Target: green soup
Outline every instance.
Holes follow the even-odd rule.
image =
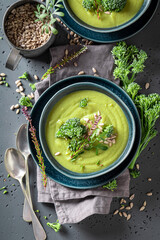
[[[84,22],[92,26],[100,28],[109,28],[117,26],[122,24],[128,21],[135,16],[140,9],[144,1],[145,0],[127,0],[127,2],[123,10],[119,12],[112,12],[112,13],[108,15],[104,13],[102,13],[100,19],[97,18],[96,14],[93,13],[83,8],[82,4],[83,0],[68,0],[68,3],[70,7],[77,17],[83,21]]]
[[[74,172],[82,173],[88,173],[97,171],[102,169],[110,165],[120,156],[124,149],[127,143],[129,133],[127,120],[122,110],[118,104],[112,99],[104,94],[94,91],[86,90],[82,90],[70,94],[61,99],[53,108],[50,113],[47,120],[45,132],[46,136],[46,139],[50,152],[59,163],[66,168]],[[84,124],[86,118],[93,120],[95,115],[99,111],[101,114],[102,118],[100,122],[108,125],[112,124],[117,134],[116,143],[109,148],[105,151],[100,150],[98,155],[95,154],[95,150],[87,150],[82,154],[78,156],[74,162],[71,161],[70,155],[70,151],[68,148],[69,143],[67,139],[56,138],[56,133],[63,123],[72,118],[79,118],[82,124]],[[88,103],[86,107],[82,108],[80,106],[80,101],[85,98],[88,98]],[[56,156],[54,154],[60,151],[60,155]],[[82,164],[85,168],[81,169]],[[96,165],[99,160],[100,164]]]

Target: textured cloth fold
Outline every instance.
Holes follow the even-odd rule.
[[[117,179],[117,183],[118,185],[117,190],[113,191],[114,192],[108,190],[101,187],[91,189],[83,190],[74,189],[68,188],[57,183],[48,177],[48,183],[46,189],[44,189],[39,168],[37,166],[37,180],[38,198],[38,202],[54,203],[58,219],[61,224],[68,223],[76,223],[82,220],[88,216],[95,214],[108,214],[110,209],[110,205],[113,197],[129,197],[129,190],[130,176],[128,170],[125,170]],[[71,61],[65,65],[60,69],[56,69],[54,73],[49,76],[44,80],[36,84],[35,100],[50,86],[56,82],[67,77],[77,75],[81,71],[88,75],[94,75],[92,68],[94,67],[97,71],[96,74],[102,77],[106,78],[119,84],[119,81],[114,81],[113,76],[113,70],[114,62],[112,57],[111,52],[113,45],[110,44],[106,45],[93,45],[87,46],[88,50],[77,58]],[[61,61],[64,56],[65,50],[68,49],[69,55],[73,53],[78,51],[82,46],[77,45],[75,46],[66,45],[64,46],[55,47],[50,49],[51,57],[52,57],[51,66],[54,66]],[[74,62],[78,63],[76,68]]]

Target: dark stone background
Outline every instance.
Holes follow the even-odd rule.
[[[66,239],[74,240],[78,239],[91,240],[97,239],[120,240],[128,239],[133,240],[151,240],[149,239],[158,240],[160,237],[160,190],[159,186],[160,182],[160,134],[150,142],[150,143],[138,160],[140,165],[141,175],[138,179],[132,179],[130,188],[132,193],[136,194],[134,201],[134,206],[131,211],[132,217],[128,223],[124,217],[116,216],[112,215],[113,211],[119,207],[119,199],[114,199],[111,208],[111,213],[108,215],[94,215],[77,224],[68,224],[64,225],[59,233],[56,233],[46,225],[46,221],[42,216],[47,216],[49,222],[55,222],[57,218],[53,204],[43,204],[37,203],[36,198],[37,194],[36,187],[36,180],[35,165],[31,160],[31,187],[34,209],[39,209],[40,213],[37,214],[45,229],[49,240],[53,239],[57,240]],[[34,239],[31,225],[23,221],[22,216],[22,209],[24,199],[19,185],[15,180],[8,178],[3,164],[5,150],[9,147],[15,147],[15,134],[20,126],[25,120],[22,114],[16,115],[15,112],[10,111],[10,106],[17,103],[20,95],[15,92],[16,86],[15,81],[23,72],[28,71],[33,82],[33,75],[36,74],[40,77],[48,68],[50,60],[49,51],[36,59],[27,59],[23,58],[19,64],[18,68],[13,72],[5,68],[5,63],[10,50],[9,46],[5,40],[0,40],[0,72],[6,73],[10,87],[0,86],[0,177],[0,188],[6,185],[9,193],[4,196],[0,190],[0,240],[19,240],[23,239],[28,240]],[[134,44],[143,49],[148,53],[149,59],[147,60],[145,72],[139,75],[138,81],[141,85],[144,93],[160,92],[160,22],[159,20],[160,6],[149,24],[140,33],[126,41],[129,44]],[[67,43],[67,31],[62,27],[58,25],[59,34],[54,45],[61,45]],[[13,1],[9,0],[0,0],[0,22],[2,22],[3,15],[6,10]],[[147,206],[144,212],[139,212],[139,209],[145,199],[147,202]],[[23,84],[27,94],[31,92],[27,82],[23,80]],[[145,193],[149,191],[153,191],[153,197],[147,197]],[[146,82],[150,82],[150,88],[146,91],[144,87]],[[160,133],[160,122],[158,120],[157,127]],[[0,36],[4,37],[1,27],[0,32]],[[148,177],[152,178],[151,182],[146,181]],[[14,182],[15,186],[11,186]]]

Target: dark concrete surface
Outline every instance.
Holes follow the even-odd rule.
[[[47,220],[42,217],[47,216],[49,222],[55,222],[57,218],[53,204],[41,204],[36,201],[37,194],[36,185],[36,170],[35,165],[32,160],[30,161],[31,189],[34,208],[41,211],[37,214],[45,229],[49,240],[60,240],[64,239],[77,240],[94,240],[98,239],[105,240],[122,240],[126,239],[133,240],[156,240],[160,239],[160,148],[160,134],[157,135],[150,143],[146,149],[138,159],[140,165],[141,175],[138,179],[131,179],[131,193],[135,193],[134,206],[131,211],[132,217],[128,223],[124,217],[117,216],[113,216],[113,211],[119,207],[119,199],[114,199],[111,208],[111,213],[108,215],[97,215],[91,216],[77,224],[68,224],[64,225],[59,233],[56,233],[46,225]],[[11,71],[5,68],[5,63],[10,50],[7,43],[4,39],[0,41],[0,72],[6,73],[8,82],[11,87],[0,86],[0,188],[7,185],[8,194],[2,195],[3,191],[0,191],[0,240],[22,240],[20,239],[30,240],[34,239],[32,225],[23,221],[22,216],[22,209],[24,199],[19,184],[11,178],[7,178],[7,174],[3,164],[5,150],[9,147],[15,147],[15,134],[22,123],[26,123],[24,117],[21,113],[17,115],[10,110],[10,106],[17,103],[20,95],[16,91],[15,80],[25,71],[30,72],[31,80],[35,81],[32,75],[37,74],[40,78],[47,69],[49,65],[50,59],[48,50],[43,56],[36,59],[22,59],[18,67],[15,71]],[[140,33],[126,41],[129,44],[134,44],[143,49],[148,53],[149,57],[146,64],[147,66],[144,73],[140,74],[138,81],[141,85],[144,93],[160,92],[160,20],[159,16],[160,12],[160,6],[149,24]],[[65,29],[59,26],[59,34],[54,44],[59,45],[67,43],[67,33]],[[0,0],[0,23],[2,19],[4,13],[10,4],[14,2],[10,0]],[[147,208],[141,213],[139,209],[145,199],[147,202]],[[26,94],[31,92],[27,81],[23,80]],[[146,82],[150,82],[150,88],[146,91],[144,87]],[[147,197],[146,194],[149,191],[153,191],[153,197]],[[157,128],[160,132],[160,121],[157,121]],[[148,177],[152,178],[151,182],[146,181]],[[0,28],[0,36],[4,36]]]

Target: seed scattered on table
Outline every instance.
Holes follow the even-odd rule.
[[[13,104],[10,108],[11,111],[12,109],[12,112],[15,108],[15,106]]]
[[[144,201],[143,206],[146,207],[147,203],[148,202]]]
[[[65,55],[68,56],[68,49],[65,50]]]
[[[132,201],[134,199],[135,195],[136,194],[133,194],[128,198]]]
[[[37,80],[40,78],[36,75],[34,75],[34,79]]]
[[[127,219],[127,221],[131,219],[131,214],[128,214]]]
[[[74,66],[77,67],[78,66],[77,62],[74,62]]]
[[[2,77],[5,77],[7,75],[4,73],[0,73],[1,78]]]
[[[18,104],[17,104],[13,106],[15,107],[13,108],[17,109],[21,106]]]
[[[18,87],[22,85],[22,83],[20,82],[16,84],[17,86]]]
[[[150,178],[148,178],[148,181],[151,182],[153,180]]]
[[[93,67],[92,69],[93,73],[96,73],[98,71]]]
[[[20,93],[22,96],[26,96],[24,92],[20,92]]]
[[[115,210],[113,214],[114,215],[118,214],[119,210]]]
[[[16,114],[19,114],[20,113],[20,109],[17,109],[16,112]]]
[[[19,86],[20,93],[21,92],[25,91],[23,90],[25,89],[21,86]]]
[[[18,83],[21,83],[21,80],[16,80],[15,82],[16,86]]]
[[[61,153],[60,152],[56,152],[55,155],[55,156],[59,156]]]
[[[80,71],[78,74],[78,75],[82,75],[85,74],[84,71]]]
[[[134,205],[132,201],[129,206],[130,206],[130,209],[132,209]]]
[[[143,207],[140,207],[139,211],[144,211],[145,210],[145,206],[141,206]]]
[[[136,164],[137,171],[138,170],[140,169],[139,164]]]
[[[121,212],[119,212],[119,216],[122,217],[123,216]]]
[[[123,210],[124,208],[124,206],[122,206],[121,205],[120,210]]]
[[[150,84],[148,83],[145,84],[145,89],[148,89],[150,86]]]
[[[149,192],[145,195],[150,196],[154,195],[153,194],[152,192]]]
[[[123,212],[123,216],[127,218],[127,213],[125,212]]]
[[[99,76],[99,75],[95,73],[94,76],[100,77]]]
[[[128,206],[124,209],[129,210],[132,208],[129,206]]]
[[[74,34],[73,30],[72,32],[71,30],[70,35],[73,36]]]

